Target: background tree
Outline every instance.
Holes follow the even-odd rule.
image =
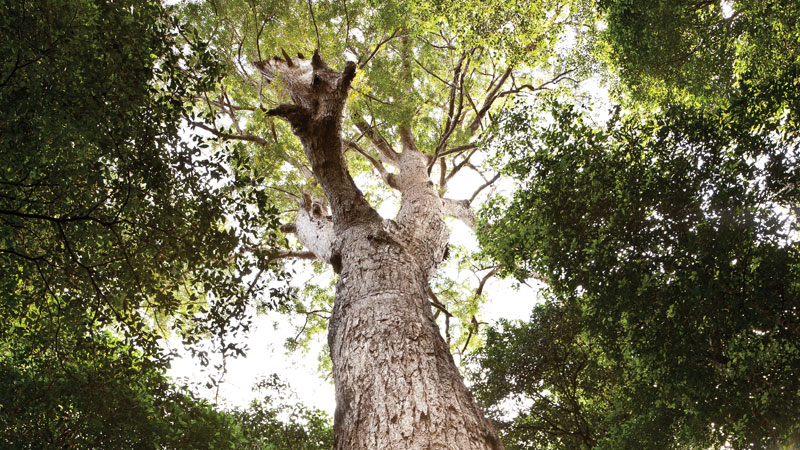
[[[481,366],[472,373],[476,395],[485,404],[490,406],[490,414],[499,424],[506,447],[520,449],[662,448],[710,448],[714,443],[703,435],[686,433],[694,424],[693,419],[677,409],[658,407],[658,388],[645,383],[621,369],[614,359],[606,355],[600,342],[588,330],[583,316],[574,304],[564,304],[555,299],[535,306],[529,320],[521,323],[503,322],[487,330],[486,343],[473,357]]]
[[[96,448],[115,449],[150,448],[241,448],[247,441],[233,417],[174,385],[164,375],[163,365],[142,356],[141,352],[128,346],[108,332],[95,332],[93,336],[79,336],[64,323],[57,342],[38,338],[33,330],[14,329],[16,335],[3,341],[3,357],[0,361],[0,373],[4,381],[0,390],[0,446],[11,449],[56,448]],[[46,344],[71,350],[71,356],[54,359],[51,352],[41,349]]]
[[[325,450],[333,448],[333,433],[330,418],[326,413],[299,405],[292,394],[290,386],[274,375],[256,383],[255,389],[260,396],[244,409],[237,409],[234,413],[235,420],[242,428],[246,443],[236,448],[258,450],[266,449],[285,450]]]
[[[548,281],[553,303],[536,311],[529,326],[508,326],[492,334],[483,356],[482,397],[491,405],[518,394],[539,400],[544,395],[556,408],[575,391],[550,381],[561,365],[542,371],[522,363],[534,375],[529,383],[510,386],[499,381],[508,367],[500,362],[504,342],[566,343],[568,349],[558,361],[567,366],[589,346],[597,351],[587,361],[613,370],[611,379],[586,370],[578,373],[613,391],[615,402],[597,403],[597,390],[582,391],[579,402],[586,414],[605,409],[604,420],[583,422],[594,429],[598,448],[641,447],[643,434],[652,439],[647,448],[767,447],[796,445],[798,292],[795,280],[797,264],[798,48],[797,6],[792,2],[598,2],[608,27],[601,37],[619,100],[623,105],[605,125],[590,125],[584,109],[556,103],[542,122],[540,110],[522,108],[506,120],[505,171],[521,182],[510,202],[497,201],[484,212],[488,232],[479,235],[488,253],[504,264],[504,271],[522,280],[533,274]],[[556,339],[536,326],[542,314],[552,307],[581,325],[570,340]],[[543,433],[579,433],[582,427],[526,429],[531,413],[521,413],[509,428],[513,442],[531,442]]]
[[[728,442],[738,448],[786,445],[787,440],[796,439],[798,343],[797,228],[795,219],[781,212],[767,183],[768,171],[746,157],[752,153],[793,155],[797,144],[773,141],[772,135],[758,136],[732,129],[726,120],[676,107],[648,120],[614,118],[603,128],[587,125],[584,117],[571,106],[555,106],[550,125],[535,126],[538,110],[508,116],[507,131],[516,133],[506,148],[513,160],[505,169],[522,183],[510,203],[495,202],[485,213],[488,233],[480,235],[484,248],[521,281],[533,273],[546,279],[560,308],[574,312],[587,333],[583,339],[602,349],[600,360],[614,368],[618,393],[637,402],[649,402],[645,411],[625,406],[622,426],[608,428],[599,448],[625,448],[641,445],[641,433],[652,425],[653,415],[670,418],[661,428],[672,431],[652,448],[684,448],[686,437],[695,448]],[[619,401],[606,412],[619,414]],[[492,372],[485,376],[490,380],[503,376]],[[570,346],[580,352],[580,340]],[[581,399],[592,401],[590,390]],[[541,392],[534,381],[529,389]],[[552,392],[568,395],[562,387]],[[487,368],[497,370],[489,358]],[[491,403],[504,397],[490,396]]]
[[[266,279],[243,282],[253,267],[263,270],[280,254],[240,256],[242,246],[277,240],[277,221],[262,192],[242,188],[226,174],[226,157],[209,151],[202,141],[184,142],[177,136],[194,109],[185,101],[215,86],[221,69],[207,47],[156,3],[135,1],[56,0],[34,1],[5,1],[0,7],[0,162],[0,400],[0,447],[9,448],[241,448],[251,440],[248,426],[275,426],[253,419],[244,422],[172,384],[164,375],[171,355],[165,350],[164,335],[182,336],[188,345],[210,336],[227,355],[243,351],[226,339],[247,328],[246,303],[264,289]],[[288,294],[275,283],[265,305],[278,302]],[[283,272],[273,262],[269,279],[278,280]]]

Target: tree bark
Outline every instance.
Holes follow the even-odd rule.
[[[255,63],[268,78],[280,77],[293,101],[293,105],[282,105],[269,113],[287,119],[303,145],[314,174],[330,203],[332,214],[329,218],[304,201],[295,227],[299,239],[322,260],[329,261],[339,275],[333,312],[329,325],[328,341],[331,353],[337,405],[334,420],[335,449],[504,449],[493,426],[485,417],[465,385],[433,318],[427,295],[428,283],[442,259],[449,239],[443,219],[445,208],[427,173],[428,157],[417,149],[410,129],[401,129],[402,152],[391,157],[399,170],[392,183],[402,192],[402,204],[396,220],[384,220],[368,204],[348,173],[342,150],[341,129],[342,113],[355,67],[349,64],[343,72],[331,70],[316,53],[311,62],[299,59],[276,59]]]

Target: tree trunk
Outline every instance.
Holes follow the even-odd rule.
[[[399,170],[390,183],[402,193],[401,208],[396,220],[383,220],[368,204],[349,176],[342,152],[341,116],[355,68],[349,64],[342,73],[332,70],[315,54],[313,61],[276,59],[255,63],[269,79],[279,72],[294,105],[282,105],[269,113],[287,119],[302,142],[313,171],[331,206],[332,216],[325,215],[323,208],[305,199],[293,227],[299,239],[321,259],[330,263],[339,276],[328,338],[332,361],[337,405],[334,422],[335,449],[503,449],[497,434],[466,388],[451,355],[433,319],[427,295],[427,285],[444,255],[449,237],[443,219],[443,203],[427,174],[428,157],[417,149],[409,129],[400,130],[404,151],[386,155]]]

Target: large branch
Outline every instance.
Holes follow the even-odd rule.
[[[190,125],[200,128],[211,133],[217,137],[228,140],[239,140],[256,143],[257,144],[266,147],[270,145],[267,140],[259,136],[247,134],[236,134],[223,132],[202,122],[191,122]]]
[[[495,100],[497,99],[501,89],[512,73],[512,69],[510,66],[497,81],[495,85],[490,85],[490,89],[485,99],[481,108],[476,115],[469,127],[472,132],[477,130],[484,118],[491,108]]]
[[[342,116],[351,83],[356,71],[355,63],[349,61],[342,72],[330,69],[316,50],[310,61],[302,57],[290,58],[284,51],[284,56],[254,63],[268,81],[280,80],[286,93],[292,98],[292,104],[282,104],[266,113],[283,118],[291,124],[293,133],[300,139],[313,172],[330,204],[334,223],[338,227],[345,227],[354,222],[380,221],[380,217],[368,203],[350,175],[345,161],[341,136]]]
[[[435,148],[434,154],[434,158],[429,166],[429,171],[437,157],[444,149],[451,135],[457,128],[463,119],[462,115],[464,99],[464,81],[467,70],[466,67],[462,69],[465,60],[468,67],[470,63],[469,56],[474,52],[474,48],[468,52],[463,52],[453,72],[453,79],[450,90],[447,116],[445,126],[442,134]]]
[[[381,158],[384,162],[397,164],[399,155],[374,127],[370,126],[367,122],[362,119],[359,120],[355,121],[355,125],[363,135],[367,137],[378,152]]]
[[[391,187],[399,189],[395,176],[387,170],[381,160],[375,158],[371,155],[355,141],[347,140],[343,140],[345,146],[354,150],[368,160],[378,173],[383,180]]]

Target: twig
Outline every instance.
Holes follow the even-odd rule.
[[[475,191],[472,195],[468,201],[468,203],[472,203],[482,190],[486,188],[491,185],[498,180],[501,175],[502,174],[498,172],[495,176],[477,189]]]
[[[321,49],[319,33],[315,18],[315,17],[312,6],[311,0],[308,0],[307,2],[310,14],[315,30],[317,42],[317,49]]]

